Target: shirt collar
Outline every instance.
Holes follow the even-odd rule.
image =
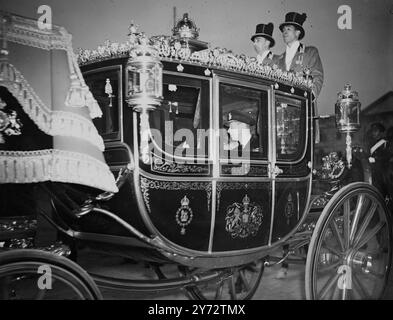
[[[300,41],[297,40],[290,45],[292,46],[287,45],[286,48],[287,53],[288,51],[295,52],[297,51],[300,45]]]
[[[262,63],[265,58],[269,56],[270,52],[270,50],[268,50],[264,51],[262,54],[258,54],[257,57],[257,61],[260,63]]]

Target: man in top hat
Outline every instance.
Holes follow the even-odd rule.
[[[311,46],[307,46],[300,42],[305,36],[303,25],[307,17],[305,13],[301,14],[294,12],[288,12],[285,17],[285,22],[280,25],[280,29],[282,33],[284,41],[286,45],[286,51],[278,57],[278,67],[283,70],[304,74],[304,77],[309,70],[309,75],[313,80],[313,90],[314,98],[317,98],[322,88],[324,77],[323,67],[317,48]]]
[[[274,27],[273,23],[269,23],[267,24],[259,24],[256,26],[256,30],[255,34],[251,37],[251,41],[253,42],[255,50],[257,54],[257,60],[259,64],[272,66],[275,62],[277,57],[269,50],[275,45],[275,41],[272,36]]]
[[[237,148],[241,148],[241,150],[246,150],[253,151],[257,152],[258,142],[251,132],[251,127],[255,125],[255,120],[248,114],[239,110],[233,110],[228,112],[226,120],[224,121],[224,125],[227,129],[228,134],[230,139],[227,143],[224,143],[224,150],[233,150]]]
[[[248,175],[250,168],[250,164],[249,162],[252,152],[259,152],[259,144],[257,136],[252,134],[251,127],[255,125],[255,121],[249,113],[238,110],[233,110],[228,113],[223,125],[227,128],[227,132],[229,136],[229,141],[224,142],[223,150],[230,151],[228,157],[232,159],[241,159],[246,161],[242,161],[235,166],[231,168],[231,174],[236,175]]]

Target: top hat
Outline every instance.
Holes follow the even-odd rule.
[[[229,127],[229,125],[232,121],[236,121],[248,124],[250,126],[251,126],[255,125],[255,121],[251,116],[250,114],[245,113],[238,110],[233,110],[229,112],[228,113],[224,121],[224,126]]]
[[[263,37],[270,41],[270,47],[272,47],[275,45],[275,41],[272,36],[274,27],[273,23],[269,23],[267,24],[259,24],[256,26],[256,30],[255,34],[251,37],[251,41],[254,41],[254,38],[257,37]]]
[[[282,32],[283,31],[283,27],[287,25],[292,25],[301,32],[299,38],[300,41],[304,36],[305,32],[303,28],[303,24],[307,17],[306,13],[301,14],[294,12],[290,12],[286,14],[285,18],[285,22],[280,25],[279,28]]]

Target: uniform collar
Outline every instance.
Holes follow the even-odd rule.
[[[300,46],[301,45],[300,41],[296,40],[297,41],[293,42],[291,46],[286,45],[286,50],[288,53],[288,51],[292,52],[296,52]]]

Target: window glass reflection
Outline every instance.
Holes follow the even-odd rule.
[[[120,92],[119,88],[120,78],[120,71],[117,67],[116,69],[100,71],[88,72],[84,75],[85,80],[91,91],[94,97],[97,101],[102,111],[102,117],[93,119],[93,122],[101,136],[102,135],[106,139],[112,139],[116,138],[119,131],[119,106],[118,104]]]
[[[221,120],[220,127],[222,130],[220,137],[221,156],[225,158],[244,157],[251,159],[256,159],[267,158],[267,144],[268,138],[267,123],[268,125],[267,110],[268,100],[267,95],[267,91],[263,91],[234,85],[221,83],[220,86],[220,108]]]
[[[302,101],[290,98],[277,96],[275,104],[276,116],[276,141],[277,159],[290,160],[294,160],[298,159],[302,152],[304,147],[305,133],[305,108],[303,105]]]

